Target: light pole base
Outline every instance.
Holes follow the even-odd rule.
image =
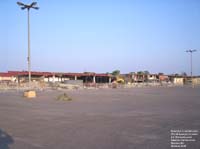
[[[29,98],[35,98],[36,96],[36,91],[30,90],[24,92],[24,97]]]

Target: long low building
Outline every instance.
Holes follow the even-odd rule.
[[[32,71],[31,74],[32,81],[38,81],[38,80],[46,82],[63,82],[67,80],[82,80],[84,84],[85,83],[111,83],[114,78],[115,77],[109,74],[99,73],[88,72],[82,73],[70,73],[52,72],[38,72]],[[18,83],[28,81],[28,75],[29,75],[28,71],[9,71],[5,73],[0,73],[0,80],[1,82],[5,81],[18,82]]]

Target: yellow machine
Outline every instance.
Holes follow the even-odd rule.
[[[122,77],[118,76],[117,75],[115,82],[118,83],[123,83],[121,84],[125,83],[125,81]]]

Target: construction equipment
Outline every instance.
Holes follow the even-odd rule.
[[[116,78],[113,82],[113,83],[117,83],[121,84],[125,83],[125,81],[122,77],[118,76],[116,76]]]

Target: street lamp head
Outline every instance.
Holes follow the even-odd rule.
[[[38,7],[30,7],[37,10],[40,8]]]
[[[20,6],[24,6],[26,5],[20,2],[18,2],[16,3]]]
[[[37,2],[33,2],[29,5],[32,6],[32,7],[38,4],[37,3]]]
[[[198,51],[194,49],[195,50],[186,50],[186,52],[190,52],[190,53]]]
[[[21,7],[22,10],[26,9],[25,5],[24,7]]]
[[[27,9],[29,10],[31,8],[38,10],[39,8],[40,7],[36,7],[37,3],[38,2],[32,2],[30,5],[24,4],[22,2],[18,2],[16,3],[20,6],[22,10]]]

